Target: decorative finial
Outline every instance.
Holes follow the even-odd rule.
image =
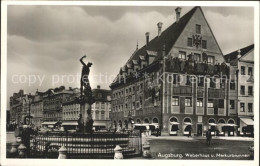
[[[138,50],[138,39],[137,41],[136,50]]]

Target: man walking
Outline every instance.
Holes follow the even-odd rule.
[[[206,133],[206,135],[207,143],[206,141],[207,145],[210,145],[212,136],[211,137],[211,133],[209,129]]]

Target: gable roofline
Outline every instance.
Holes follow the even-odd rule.
[[[252,49],[250,50],[239,58],[240,61],[244,61],[244,59],[242,58],[244,58],[250,53],[254,50]],[[252,61],[254,61],[253,59]]]
[[[159,52],[163,49],[161,48],[164,44],[168,45],[168,48],[166,45],[166,54],[168,54],[170,50],[169,46],[170,45],[171,49],[175,43],[186,26],[190,19],[193,15],[198,7],[198,6],[193,7],[193,8],[180,18],[180,19],[177,23],[176,21],[173,23],[163,31],[162,31],[160,37],[156,36],[151,40],[149,41],[148,45],[144,45],[139,49],[134,51],[134,52],[131,56],[127,61],[126,63],[127,63],[133,60],[137,60],[139,57],[139,55],[146,56],[147,52],[147,50],[157,52],[157,56],[158,58]]]
[[[208,26],[211,33],[213,37],[213,38],[215,41],[219,49],[224,60],[225,60],[224,55],[218,43],[212,30],[207,20],[201,7],[197,7],[200,9],[205,20],[207,25]]]
[[[170,51],[171,48],[173,47],[180,35],[183,31],[190,19],[198,8],[198,6],[193,7],[193,8],[180,18],[178,22],[174,21],[176,22],[173,23],[163,31],[162,31],[160,37],[156,36],[151,40],[149,41],[148,45],[144,45],[140,48],[134,51],[133,53],[127,61],[124,66],[128,63],[134,60],[138,60],[139,62],[140,55],[145,56],[146,56],[147,52],[147,50],[157,52],[157,55],[153,62],[154,62],[161,58],[160,57],[162,53],[162,48],[164,44],[165,46],[165,51],[166,55],[168,55]],[[117,81],[117,77],[113,82],[113,83]]]
[[[238,51],[239,49],[236,50],[231,52],[225,55],[224,56],[224,57],[227,62],[231,62],[232,61],[238,60],[237,55],[238,55]],[[251,51],[252,50],[254,49],[254,44],[252,44],[243,48],[240,48],[241,53],[239,54],[241,54],[241,58]]]

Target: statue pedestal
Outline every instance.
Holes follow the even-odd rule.
[[[91,105],[90,103],[83,100],[82,100],[80,104],[80,112],[82,116],[80,129],[80,132],[88,133],[92,133],[93,123],[94,122],[92,118],[91,109]]]

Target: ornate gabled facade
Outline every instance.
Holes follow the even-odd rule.
[[[215,134],[217,129],[219,134],[226,134],[233,135],[236,124],[236,115],[230,113],[228,108],[229,102],[229,84],[230,68],[225,62],[222,52],[200,7],[195,7],[182,17],[180,17],[181,8],[176,8],[176,22],[163,31],[161,22],[157,23],[158,31],[158,35],[150,41],[149,38],[149,31],[146,35],[146,44],[141,48],[136,50],[128,61],[121,69],[117,77],[110,86],[112,90],[112,120],[115,128],[129,128],[133,126],[133,123],[159,123],[161,129],[163,134],[183,135],[188,134],[201,135],[209,129]]]
[[[238,117],[237,121],[238,123],[238,133],[241,135],[253,135],[254,127],[254,98],[254,44],[248,46],[232,52],[224,56],[226,60],[231,66],[231,71],[230,76],[231,80],[230,87],[230,96],[233,97],[230,101],[230,104],[229,108],[235,110]]]

